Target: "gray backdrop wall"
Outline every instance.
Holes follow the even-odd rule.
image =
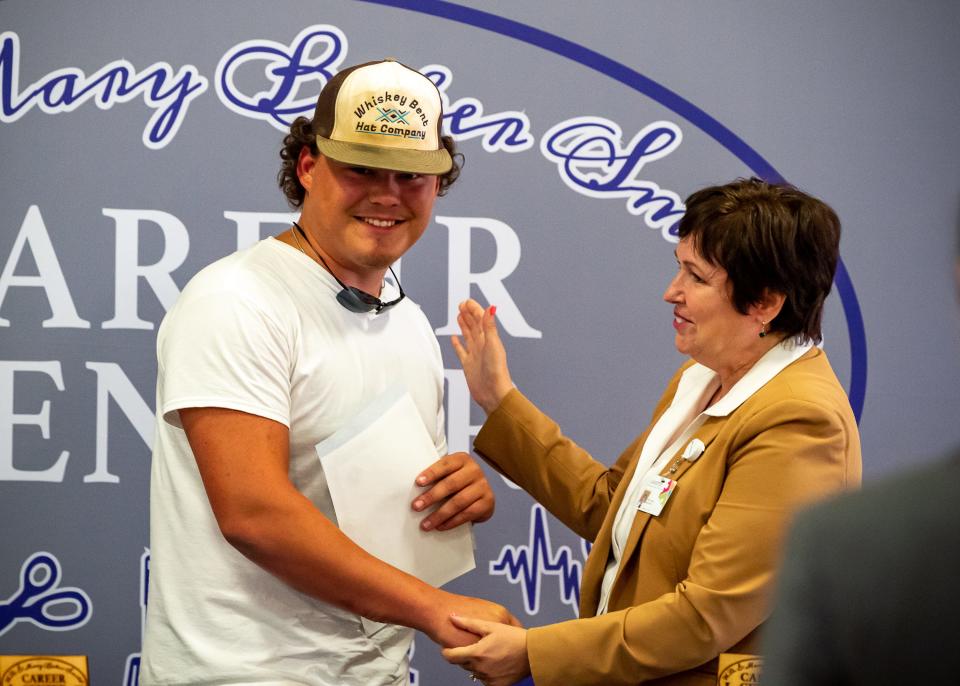
[[[402,264],[402,283],[437,328],[448,369],[448,433],[452,449],[467,449],[481,414],[470,405],[449,344],[453,307],[468,294],[498,306],[516,382],[601,460],[610,462],[645,425],[657,396],[681,359],[672,346],[671,310],[660,297],[674,269],[671,229],[692,189],[746,175],[786,179],[832,203],[843,220],[842,268],[827,307],[824,344],[860,418],[866,479],[939,455],[960,439],[958,316],[951,270],[960,202],[959,4],[952,2],[837,2],[667,1],[590,3],[283,1],[144,2],[0,0],[0,527],[0,654],[89,654],[95,684],[135,682],[147,573],[148,481],[154,400],[156,327],[182,286],[201,266],[252,241],[283,230],[290,214],[275,184],[281,131],[294,115],[310,110],[320,86],[340,66],[391,55],[432,74],[448,100],[448,125],[468,159],[462,179],[438,205],[433,226]],[[494,521],[478,528],[478,569],[453,583],[454,590],[497,599],[530,625],[574,617],[583,545],[521,493],[491,473],[499,504]],[[412,680],[422,685],[464,683],[464,674],[442,662],[436,648],[422,636],[416,643]],[[21,582],[28,565],[53,569],[66,599],[31,614]]]

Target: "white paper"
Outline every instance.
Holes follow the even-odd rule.
[[[324,470],[339,528],[357,544],[378,558],[437,587],[475,568],[473,532],[469,523],[448,531],[423,531],[418,527],[427,512],[415,512],[410,506],[416,496],[428,490],[415,484],[415,476],[438,459],[435,446],[410,395],[405,389],[395,388],[383,394],[332,436],[315,446]],[[379,625],[364,621],[369,630]]]

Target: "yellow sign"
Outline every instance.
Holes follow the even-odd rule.
[[[0,657],[0,686],[89,686],[87,656],[60,655],[40,656],[10,655]]]
[[[719,657],[717,686],[761,686],[760,675],[762,664],[762,657],[755,655],[728,653],[723,653]]]

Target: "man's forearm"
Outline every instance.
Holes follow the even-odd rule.
[[[409,626],[429,634],[436,631],[439,590],[369,554],[354,543],[301,494],[291,490],[290,497],[282,499],[282,507],[275,504],[231,517],[220,523],[225,539],[249,559],[303,593],[370,619]]]

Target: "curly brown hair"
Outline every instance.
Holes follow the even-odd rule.
[[[300,116],[292,123],[288,134],[284,137],[281,149],[279,153],[282,161],[280,170],[277,175],[278,185],[286,197],[289,205],[293,208],[301,208],[305,195],[305,189],[301,184],[297,174],[297,164],[302,149],[307,146],[313,156],[319,154],[312,121],[306,117]],[[443,196],[459,176],[464,162],[464,157],[462,153],[457,152],[455,142],[451,136],[442,135],[441,142],[452,158],[452,168],[440,177],[439,196]]]

